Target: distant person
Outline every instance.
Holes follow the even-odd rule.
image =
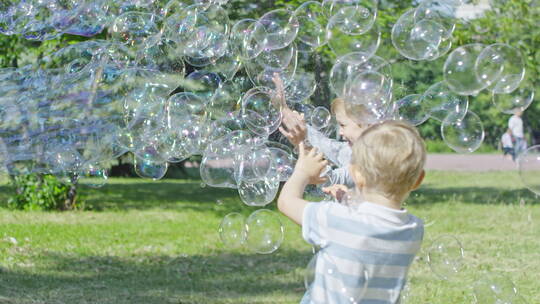
[[[503,152],[503,156],[506,158],[511,157],[512,160],[515,160],[514,146],[513,141],[512,135],[512,131],[509,127],[506,132],[502,135],[501,139],[501,143]]]
[[[513,115],[510,118],[508,122],[508,126],[512,133],[512,136],[514,140],[514,159],[518,158],[520,154],[527,148],[527,144],[524,137],[523,126],[523,121],[521,117],[523,112],[520,108],[516,108]]]

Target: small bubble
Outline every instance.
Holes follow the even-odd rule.
[[[222,205],[223,203],[223,201],[219,199],[217,201],[216,199],[216,203],[219,205]]]
[[[200,185],[201,188],[205,188],[206,186],[207,185],[203,182],[201,182]]]

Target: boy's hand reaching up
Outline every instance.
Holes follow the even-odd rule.
[[[325,170],[328,165],[328,161],[324,159],[323,154],[318,152],[316,148],[310,150],[306,150],[304,143],[300,141],[299,146],[299,155],[293,174],[297,176],[301,180],[310,184],[318,184],[322,183],[327,180],[325,177],[321,177],[321,173]]]
[[[279,130],[289,141],[292,144],[296,147],[305,140],[307,134],[307,130],[303,114],[293,111],[289,108],[284,108],[282,111],[282,126],[279,127]]]
[[[285,99],[284,84],[278,73],[275,73],[272,79],[275,85],[275,89],[272,101],[274,105],[277,108],[281,109],[282,119],[282,125],[279,129],[282,134],[296,147],[297,147],[299,143],[305,140],[307,132],[306,124],[304,120],[303,113],[302,115],[297,112],[292,110],[287,104]]]

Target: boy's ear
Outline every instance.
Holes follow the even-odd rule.
[[[413,186],[411,190],[412,191],[418,189],[423,181],[423,180],[425,176],[425,170],[422,170],[422,171],[417,180]]]
[[[359,189],[363,188],[365,184],[365,180],[363,176],[359,171],[359,170],[354,167],[356,166],[350,165],[349,165],[348,169],[351,176],[355,184]]]

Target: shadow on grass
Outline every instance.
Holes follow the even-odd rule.
[[[183,210],[190,210],[204,212],[215,212],[219,215],[224,215],[230,212],[239,212],[248,214],[254,210],[242,203],[236,189],[215,188],[207,186],[202,188],[199,180],[178,180],[151,182],[144,182],[137,179],[129,180],[115,181],[115,180],[101,188],[96,189],[85,186],[79,186],[79,199],[83,200],[87,208],[95,211],[114,210],[146,210],[150,209]],[[450,187],[440,188],[425,186],[411,194],[407,201],[408,205],[421,204],[431,204],[453,202],[460,202],[474,204],[531,204],[538,203],[538,199],[535,194],[526,189],[509,189],[490,187]],[[9,193],[8,187],[4,186],[0,188],[0,207],[5,207]],[[273,202],[268,208],[275,209],[275,205]]]
[[[310,252],[291,251],[285,252],[281,250],[273,255],[261,255],[221,253],[205,256],[182,256],[174,258],[169,256],[152,255],[123,258],[108,256],[94,256],[84,257],[55,253],[45,253],[39,260],[47,267],[37,275],[32,268],[0,269],[0,303],[175,303],[269,303],[268,300],[260,302],[255,299],[266,296],[295,298],[297,303],[303,293],[303,270],[311,256]]]

